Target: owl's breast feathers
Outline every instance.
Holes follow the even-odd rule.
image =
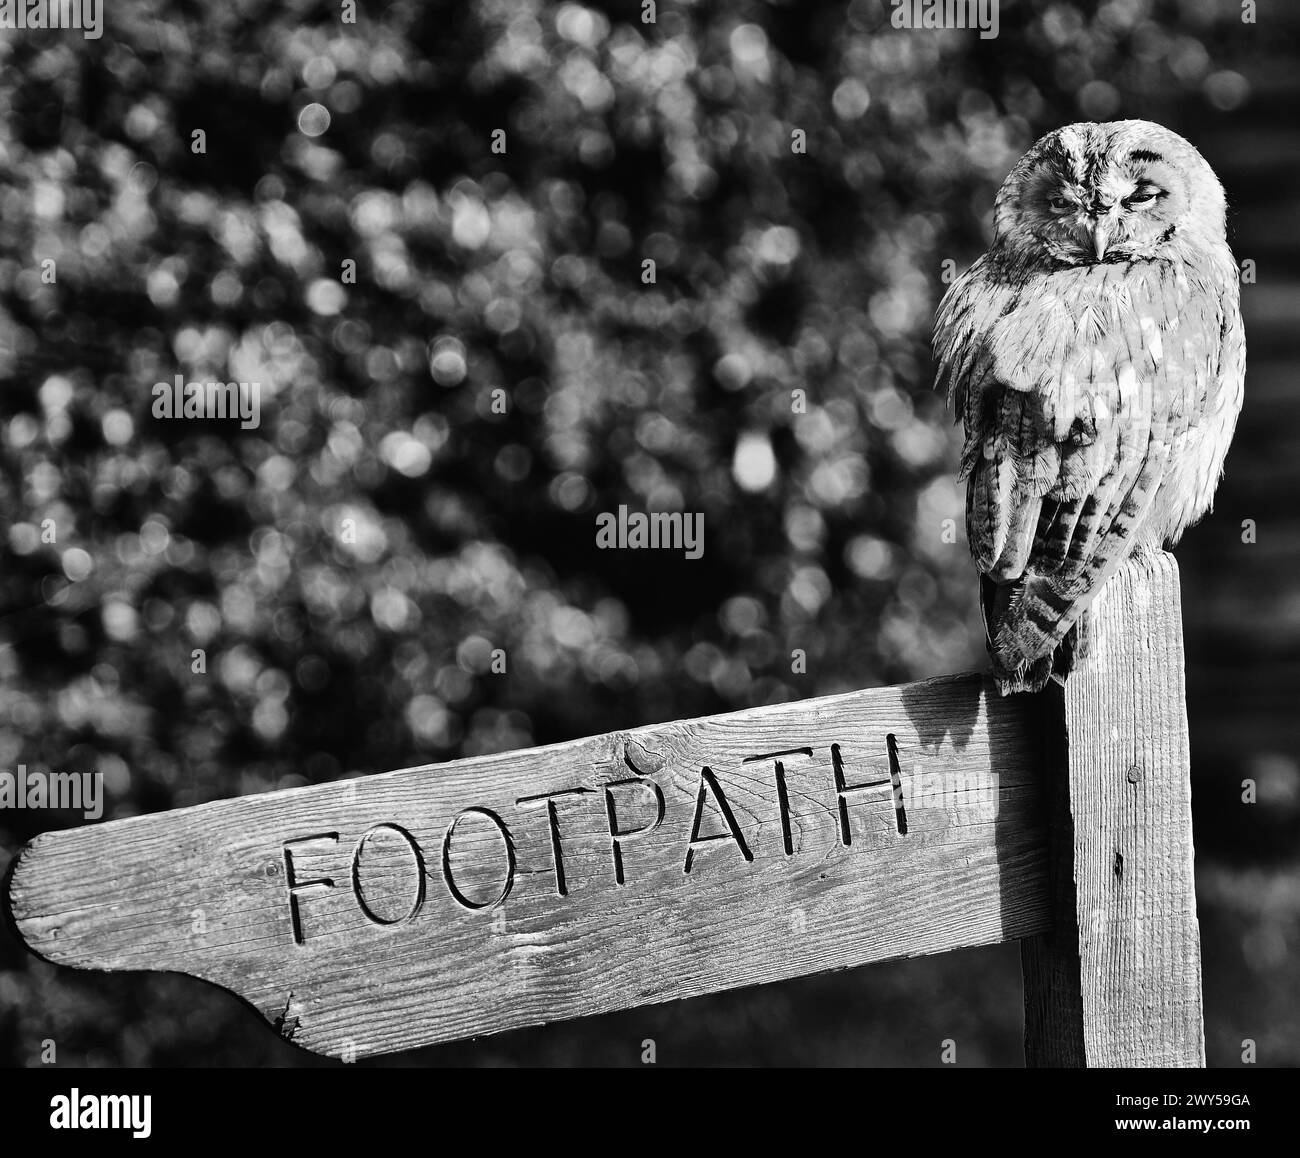
[[[995,671],[1012,689],[1032,664],[1038,670],[1134,546],[1170,543],[1209,508],[1241,403],[1245,356],[1235,264],[1227,247],[1219,244],[1178,259],[1037,269],[995,252],[983,256],[950,288],[936,315],[935,340],[938,385],[947,388],[966,429],[961,472],[967,480],[967,528],[971,551],[986,581],[984,607]]]

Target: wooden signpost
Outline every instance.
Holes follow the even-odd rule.
[[[32,951],[55,963],[93,969],[169,969],[205,978],[243,996],[287,1039],[316,1052],[348,1059],[877,961],[1018,939],[1023,941],[1027,1059],[1031,1065],[1203,1065],[1203,1052],[1177,568],[1167,555],[1132,563],[1102,592],[1092,665],[1042,696],[1000,698],[987,677],[965,675],[671,723],[561,744],[238,799],[41,835],[20,852],[7,892],[13,923]]]

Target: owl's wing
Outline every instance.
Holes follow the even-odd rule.
[[[940,382],[946,384],[966,424],[961,473],[968,478],[966,529],[978,568],[994,584],[986,599],[985,614],[996,668],[1014,674],[1051,653],[1142,534],[1158,490],[1168,473],[1171,446],[1182,441],[1203,410],[1217,361],[1206,333],[1219,337],[1220,327],[1201,326],[1197,314],[1222,308],[1209,287],[1191,283],[1180,266],[1090,266],[1011,279],[986,260],[953,287],[937,315],[935,345]]]

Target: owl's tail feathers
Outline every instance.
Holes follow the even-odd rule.
[[[1052,655],[1045,656],[1012,670],[1000,668],[994,653],[994,678],[1000,694],[1004,696],[1020,693],[1033,693],[1041,691],[1052,678],[1063,680],[1063,676],[1057,676],[1053,668],[1054,659]]]
[[[1061,683],[1089,653],[1088,615],[1082,607],[1061,606],[1059,593],[1052,592],[1051,581],[1037,575],[1003,584],[981,575],[981,600],[988,650],[993,663],[995,681],[1001,695],[1041,691],[1051,679]]]

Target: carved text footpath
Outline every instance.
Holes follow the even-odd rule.
[[[636,766],[625,747],[623,761],[634,776],[605,782],[598,787],[579,786],[515,799],[520,812],[539,812],[545,817],[550,843],[556,896],[567,897],[569,889],[557,801],[600,793],[615,887],[627,885],[626,845],[657,830],[666,817],[663,790]],[[494,810],[475,805],[457,812],[444,832],[440,850],[441,880],[455,904],[470,912],[492,910],[504,905],[514,886],[517,872],[516,845],[506,821]],[[349,865],[349,886],[363,916],[377,926],[403,925],[415,918],[425,904],[428,873],[425,851],[406,828],[385,822],[367,829],[354,846]],[[691,875],[699,849],[715,842],[730,842],[746,863],[755,857],[715,771],[705,764],[700,770],[692,823],[683,858],[682,873]],[[850,783],[839,743],[829,745],[838,844],[848,849],[854,841],[849,809],[873,791],[892,798],[897,833],[907,835],[907,821],[896,739],[891,733],[886,738],[890,772],[886,777]],[[415,882],[405,911],[393,916],[382,914],[367,901],[362,879],[365,850],[379,839],[404,846],[411,856]],[[453,865],[457,834],[474,819],[487,824],[500,836],[500,885],[491,896],[475,899],[458,880]],[[302,903],[337,886],[330,876],[302,877],[295,859],[337,851],[339,832],[319,832],[283,842],[283,856],[288,905],[294,942],[305,944]],[[813,758],[814,748],[806,745],[743,757],[744,764],[770,761],[779,812],[784,856],[795,856],[787,767],[792,761]],[[654,819],[636,826],[621,819],[630,812],[634,794],[642,795],[642,805],[653,805]],[[725,830],[705,836],[700,828],[710,797]]]

